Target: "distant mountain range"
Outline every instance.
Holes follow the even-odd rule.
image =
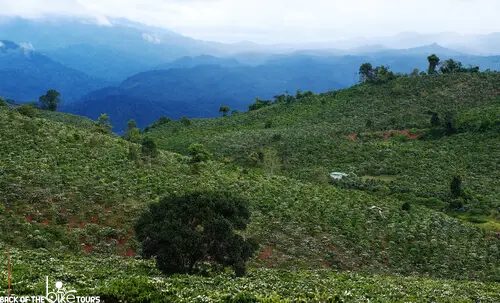
[[[20,45],[10,41],[4,40],[0,40],[0,95],[19,101],[36,101],[40,95],[50,88],[57,88],[67,100],[77,100],[90,91],[94,90],[107,85],[106,81],[88,76],[84,73],[74,69],[69,68],[31,49],[30,45]]]
[[[142,128],[161,116],[173,118],[187,117],[212,117],[218,115],[219,106],[225,104],[236,110],[246,110],[256,97],[269,98],[286,92],[294,94],[298,90],[320,92],[350,86],[358,81],[358,68],[364,61],[377,65],[388,65],[393,71],[407,73],[416,68],[423,70],[427,67],[427,55],[435,53],[444,59],[453,58],[461,61],[466,65],[478,65],[482,68],[500,70],[500,57],[472,55],[434,43],[440,41],[449,44],[472,40],[478,43],[470,47],[482,49],[485,54],[494,51],[500,35],[458,37],[452,34],[424,35],[409,33],[377,40],[344,41],[321,44],[312,43],[306,47],[287,45],[264,46],[251,43],[227,44],[195,40],[167,30],[143,25],[124,20],[111,20],[112,24],[102,25],[76,19],[32,20],[17,18],[2,18],[0,22],[0,46],[0,95],[22,102],[35,100],[48,89],[54,88],[62,93],[64,104],[60,109],[95,119],[102,113],[109,113],[117,131],[121,130],[129,119],[134,118]],[[387,47],[397,45],[397,40],[402,45],[414,45],[417,41],[430,42],[416,47],[397,49]]]

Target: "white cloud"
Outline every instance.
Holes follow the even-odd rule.
[[[148,42],[154,44],[160,44],[161,42],[161,41],[158,37],[153,34],[143,33],[142,36],[143,39]]]
[[[335,40],[345,37],[389,35],[404,31],[415,31],[425,33],[450,31],[462,33],[484,33],[500,31],[500,19],[497,15],[500,10],[500,1],[496,0],[331,0],[174,0],[143,0],[139,1],[113,0],[0,0],[0,14],[40,17],[49,14],[56,14],[80,16],[92,16],[102,24],[108,23],[106,17],[123,17],[148,24],[166,27],[189,36],[208,40],[231,41],[250,40],[269,43],[297,41],[316,41]]]

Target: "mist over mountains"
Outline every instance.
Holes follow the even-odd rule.
[[[0,95],[21,102],[34,101],[47,90],[53,88],[61,92],[64,102],[60,109],[95,119],[102,113],[108,113],[117,131],[121,130],[129,119],[136,119],[140,127],[146,126],[162,115],[172,118],[189,117],[215,117],[221,104],[236,110],[246,110],[256,97],[266,99],[282,93],[310,90],[317,93],[349,86],[358,81],[358,67],[365,62],[389,66],[394,72],[409,73],[415,68],[426,69],[428,55],[434,53],[443,58],[453,58],[461,61],[466,65],[478,65],[482,68],[500,70],[500,50],[500,33],[485,35],[462,35],[451,33],[427,35],[412,33],[402,33],[396,36],[371,39],[330,40],[335,42],[280,45],[260,45],[250,42],[231,44],[196,40],[165,29],[148,26],[121,19],[112,19],[110,24],[97,24],[88,20],[64,18],[33,20],[18,18],[0,18]]]

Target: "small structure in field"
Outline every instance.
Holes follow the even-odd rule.
[[[346,177],[348,177],[348,174],[340,172],[332,172],[331,174],[330,172],[330,177],[333,181],[337,181],[341,180]]]

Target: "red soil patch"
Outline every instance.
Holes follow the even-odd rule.
[[[260,260],[266,260],[270,258],[272,256],[273,252],[273,248],[271,246],[267,246],[259,253],[258,258]]]
[[[421,137],[417,134],[413,134],[408,130],[391,130],[389,131],[384,132],[383,137],[386,140],[397,135],[403,135],[409,139],[411,140],[415,140]]]
[[[44,226],[48,226],[50,222],[48,219],[46,219],[42,221],[41,224],[46,225]]]
[[[94,249],[93,245],[89,244],[84,244],[83,248],[84,252],[90,254]]]
[[[347,136],[348,140],[352,141],[356,141],[358,138],[358,134],[356,133],[352,133]]]
[[[90,220],[92,223],[97,224],[98,222],[99,221],[97,216],[92,216]]]
[[[127,242],[127,238],[122,238],[118,239],[118,245],[122,246]]]
[[[31,215],[27,215],[25,218],[27,222],[31,223],[33,220],[33,216]]]
[[[136,254],[135,250],[134,250],[130,248],[128,249],[127,250],[124,255],[128,257],[134,257]]]

